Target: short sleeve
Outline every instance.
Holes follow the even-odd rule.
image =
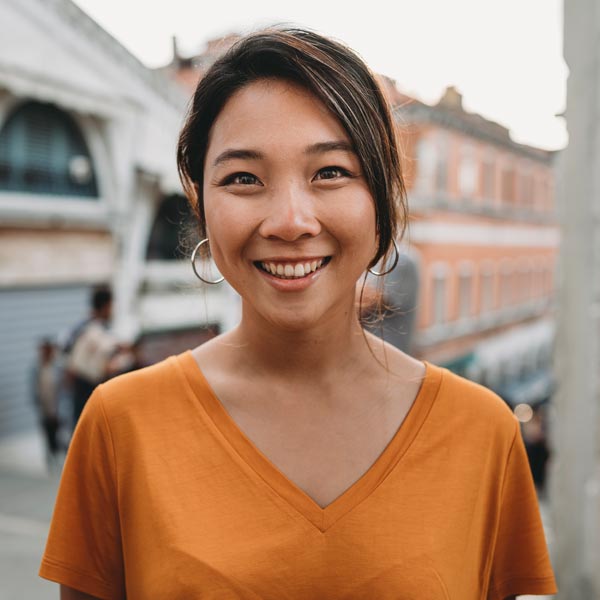
[[[114,600],[125,598],[123,558],[117,494],[116,461],[109,427],[103,404],[101,387],[96,390],[87,403],[72,439],[64,467],[46,547],[39,572],[40,576],[103,599]]]
[[[508,459],[502,492],[499,524],[493,553],[488,600],[503,600],[508,597],[526,594],[556,594],[556,586],[549,558],[535,490],[524,445],[519,429],[519,425],[515,422],[516,432]]]

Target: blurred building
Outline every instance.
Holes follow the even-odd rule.
[[[172,60],[166,65],[156,70],[165,75],[179,85],[190,95],[193,93],[199,80],[218,57],[229,49],[241,36],[236,33],[232,33],[208,41],[203,50],[199,53],[187,56],[180,53],[176,36],[172,38]]]
[[[551,360],[554,331],[553,311],[555,272],[559,240],[554,199],[553,153],[513,142],[506,128],[465,110],[459,92],[450,86],[436,105],[431,106],[395,93],[388,79],[387,85],[399,125],[404,155],[411,219],[406,242],[411,256],[418,266],[420,283],[416,334],[412,345],[414,354],[449,368],[494,389],[510,404],[537,404],[548,399],[552,391]]]
[[[561,250],[558,331],[556,349],[556,366],[560,384],[556,396],[552,433],[557,459],[551,472],[553,517],[555,533],[556,565],[561,599],[583,600],[600,599],[600,283],[600,4],[597,0],[564,3],[564,57],[568,66],[566,118],[570,144],[561,156],[559,172],[560,219],[563,233]]]
[[[44,336],[61,337],[88,313],[88,295],[93,284],[111,283],[115,293],[115,328],[125,341],[141,338],[143,355],[148,362],[199,343],[215,330],[228,326],[236,318],[235,301],[226,288],[200,290],[187,261],[183,261],[178,239],[179,224],[190,220],[176,172],[175,146],[189,94],[161,74],[148,69],[69,0],[7,0],[0,4],[0,436],[32,425],[34,421],[28,378],[39,339]]]

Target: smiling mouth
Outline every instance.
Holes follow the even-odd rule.
[[[294,279],[300,279],[318,271],[327,265],[331,259],[331,255],[320,259],[309,261],[288,262],[262,261],[255,261],[254,264],[257,268],[279,279],[291,280]]]

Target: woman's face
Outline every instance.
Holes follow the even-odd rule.
[[[253,316],[289,330],[310,327],[338,315],[353,316],[356,282],[376,253],[375,211],[373,199],[361,171],[360,162],[343,127],[315,96],[295,84],[279,80],[260,80],[244,87],[229,99],[211,129],[205,163],[203,192],[207,229],[212,255],[221,272],[242,297],[244,304],[244,317]]]

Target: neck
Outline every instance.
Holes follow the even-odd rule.
[[[294,329],[286,329],[276,326],[257,315],[245,306],[241,323],[228,337],[232,345],[243,351],[245,363],[254,372],[273,372],[290,379],[315,379],[330,378],[339,374],[341,370],[356,368],[359,364],[361,370],[372,362],[376,363],[368,344],[373,345],[372,336],[366,337],[353,305],[336,315],[329,315],[327,319],[310,327]]]

